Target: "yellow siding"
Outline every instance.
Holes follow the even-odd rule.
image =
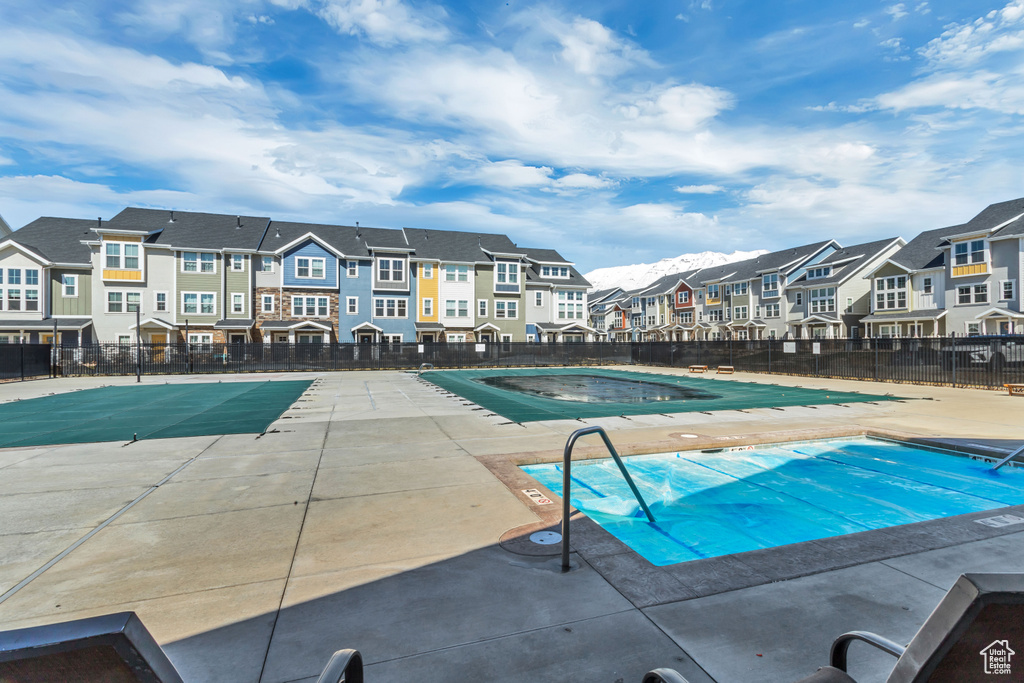
[[[108,280],[135,281],[141,282],[143,279],[141,270],[117,270],[105,269],[103,272],[103,279]]]
[[[987,263],[980,263],[961,266],[954,266],[952,269],[952,276],[954,277],[970,275],[983,274],[988,272]]]
[[[109,235],[103,238],[107,241],[116,242],[139,243],[143,242],[141,236],[110,235]]]
[[[439,264],[432,264],[432,268],[433,278],[426,280],[423,276],[423,268],[425,264],[418,264],[419,270],[419,285],[418,289],[419,295],[417,303],[416,320],[423,322],[439,322],[439,303],[438,299],[439,287],[439,279],[441,275]],[[433,305],[432,309],[433,315],[429,316],[422,316],[423,309],[422,302],[424,298],[429,298],[433,300]]]
[[[707,304],[720,304],[722,299],[718,298],[714,298],[708,297],[705,302]]]

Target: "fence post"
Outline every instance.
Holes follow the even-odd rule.
[[[25,381],[25,371],[24,348],[24,344],[23,342],[19,345],[20,357],[20,367],[21,381]]]
[[[878,341],[877,337],[871,339],[874,349],[874,381],[878,381],[879,377],[879,352]]]
[[[730,332],[729,339],[730,362],[729,365],[733,365],[733,337],[731,333]]]
[[[767,373],[771,375],[771,358],[772,344],[772,340],[770,337],[767,341],[768,357]]]
[[[953,382],[952,386],[955,388],[957,385],[957,361],[956,338],[956,333],[952,331],[950,337],[951,345],[950,343],[952,359]]]

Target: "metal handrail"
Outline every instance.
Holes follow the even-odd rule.
[[[569,526],[570,510],[571,473],[571,454],[576,441],[582,436],[595,433],[599,433],[630,488],[651,523],[656,521],[624,465],[620,457],[603,428],[599,426],[592,426],[575,430],[570,436],[565,446],[563,455],[562,520],[562,531],[561,568],[562,572],[568,572],[571,568],[569,560],[569,548],[570,530]]]
[[[903,655],[905,648],[897,643],[876,634],[864,631],[851,631],[836,638],[831,648],[830,655],[830,666],[845,672],[847,668],[847,655],[850,645],[856,640],[867,643],[898,658]]]
[[[682,676],[678,671],[668,668],[660,668],[649,671],[644,677],[642,683],[688,683],[687,679]]]
[[[361,654],[355,649],[343,649],[334,653],[318,679],[316,683],[363,683],[363,664]]]
[[[1024,453],[1024,444],[1021,447],[1011,453],[992,467],[992,470],[997,470],[1006,464],[1015,457],[1023,453]]]
[[[417,377],[423,373],[424,369],[428,368],[433,371],[434,367],[434,364],[425,362],[421,363],[417,371]]]

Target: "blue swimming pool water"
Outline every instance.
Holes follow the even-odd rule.
[[[754,450],[696,451],[624,457],[627,467],[657,521],[649,523],[611,459],[573,461],[571,504],[657,566],[921,521],[1024,503],[1024,468],[1005,468],[992,472],[991,464],[955,455],[867,438],[759,446]],[[562,487],[562,464],[524,465],[522,469],[560,496]]]

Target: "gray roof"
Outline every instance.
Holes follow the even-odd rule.
[[[0,239],[1,239],[11,234],[12,230],[7,222],[3,218],[0,214]]]
[[[92,318],[48,318],[46,319],[16,320],[0,320],[0,329],[15,330],[52,330],[56,319],[58,330],[75,330],[84,328],[92,323]]]
[[[214,329],[225,329],[229,330],[234,329],[247,329],[255,325],[255,319],[221,319],[214,324]]]
[[[8,238],[0,241],[0,245],[9,240],[18,243],[48,261],[58,263],[81,264],[91,264],[91,249],[80,242],[84,239],[93,239],[96,235],[91,229],[97,225],[97,221],[77,219],[42,217],[17,230]]]
[[[408,242],[407,248],[415,249],[415,256],[419,258],[472,263],[487,262],[492,260],[484,251],[502,254],[522,254],[525,250],[518,248],[506,235],[416,228],[406,228],[401,231]]]
[[[314,234],[318,239],[340,253],[353,258],[368,258],[370,254],[364,241],[358,236],[360,229],[353,226],[343,226],[281,221],[272,221],[259,246],[260,252],[274,252],[310,233]]]
[[[909,242],[902,248],[890,257],[891,261],[897,263],[911,271],[924,270],[944,267],[944,254],[937,248],[950,236],[965,233],[964,225],[956,225],[923,232]]]
[[[999,225],[1024,214],[1024,198],[1016,199],[990,205],[962,226],[961,234],[974,231],[989,230]],[[997,234],[1003,236],[1020,235],[1024,234],[1024,220],[1019,219],[1000,229]]]
[[[894,313],[884,313],[878,312],[861,318],[861,322],[879,322],[902,321],[927,320],[935,320],[940,318],[948,312],[943,309],[935,309],[928,311],[906,311]]]
[[[833,285],[844,281],[876,257],[895,241],[901,238],[895,237],[842,248],[831,254],[826,258],[810,267],[832,266],[832,271],[830,276],[824,278],[808,279],[805,273],[794,282],[811,287],[817,287],[823,285]]]
[[[590,288],[591,284],[581,273],[555,250],[531,248],[523,248],[529,260],[527,271],[527,282],[539,282],[557,286],[580,287]],[[551,277],[542,276],[542,265],[537,262],[542,262],[546,265],[555,264],[561,264],[553,267],[567,267],[569,272],[569,278]]]
[[[439,323],[431,322],[415,322],[414,326],[417,331],[442,331],[445,329],[444,326]]]
[[[244,216],[148,209],[128,207],[101,226],[112,230],[160,231],[147,239],[145,243],[181,248],[208,249],[212,250],[231,249],[256,250],[270,222],[269,217]]]
[[[832,239],[769,253],[754,258],[722,265],[711,268],[703,269],[696,275],[696,280],[702,283],[718,281],[733,282],[758,279],[763,271],[775,271],[787,266],[786,273],[790,272],[834,241]]]
[[[647,295],[658,294],[666,294],[672,292],[681,280],[688,285],[692,286],[689,280],[702,271],[698,269],[680,272],[667,274],[648,286],[644,291]]]

